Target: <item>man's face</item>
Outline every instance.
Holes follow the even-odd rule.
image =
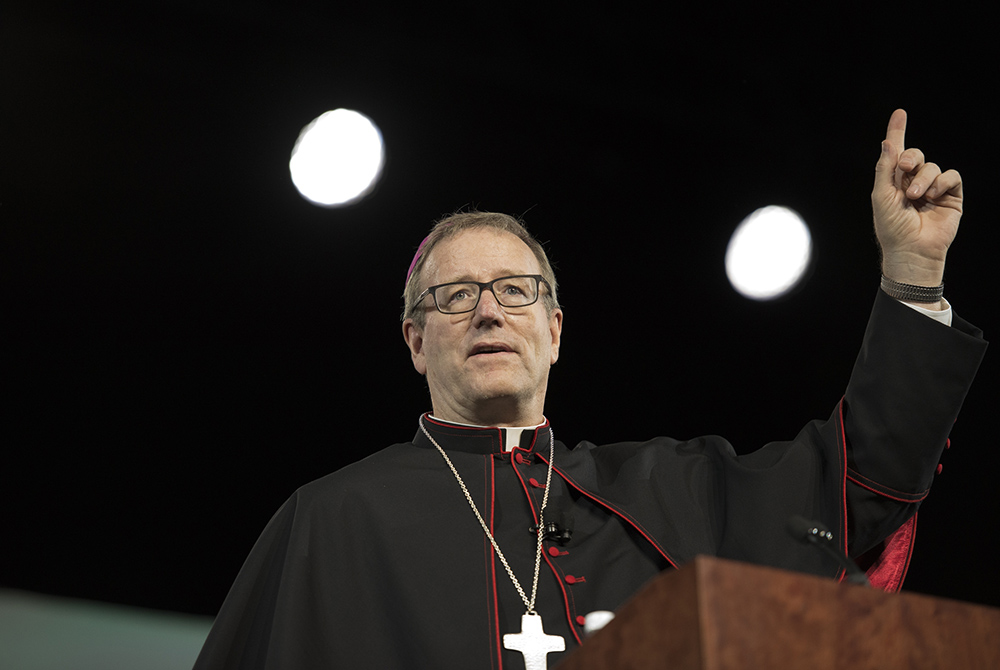
[[[550,316],[544,305],[544,285],[539,301],[526,307],[504,308],[498,304],[492,292],[484,290],[475,311],[448,316],[437,311],[429,295],[418,309],[425,309],[426,321],[422,330],[408,318],[403,325],[403,330],[416,370],[427,377],[435,416],[457,422],[497,425],[526,425],[541,422],[549,367],[557,361],[563,313],[556,309]],[[423,287],[463,280],[486,282],[503,276],[541,273],[538,261],[526,244],[512,234],[487,228],[464,231],[436,246],[426,261],[423,271]]]

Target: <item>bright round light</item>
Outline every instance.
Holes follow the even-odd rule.
[[[317,205],[331,207],[349,204],[358,200],[370,192],[380,176],[384,160],[384,149],[380,131],[369,118],[353,110],[337,109],[322,114],[302,130],[293,148],[289,165],[292,181],[302,196]]]
[[[778,206],[769,206],[757,210],[744,219],[737,227],[730,240],[725,257],[726,271],[730,282],[737,291],[746,297],[757,300],[768,300],[781,296],[790,290],[800,281],[808,266],[812,253],[811,237],[808,227],[798,214],[790,209]]]

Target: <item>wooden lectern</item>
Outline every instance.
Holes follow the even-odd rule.
[[[617,670],[653,668],[674,670],[813,669],[895,669],[1000,670],[1000,609],[909,593],[892,594],[819,577],[701,556],[679,570],[661,575],[625,604],[611,622],[560,663],[557,670]]]

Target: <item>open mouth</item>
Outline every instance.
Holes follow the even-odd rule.
[[[502,353],[511,353],[512,351],[509,347],[499,344],[484,344],[480,345],[476,345],[471,352],[470,356],[499,354]]]

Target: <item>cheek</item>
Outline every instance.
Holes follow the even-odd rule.
[[[440,371],[444,368],[453,366],[460,350],[459,343],[448,340],[442,337],[438,336],[426,342],[424,350],[428,366],[432,366]]]
[[[537,340],[538,344],[537,348],[538,364],[551,364],[553,358],[555,354],[555,348],[552,341],[550,333],[546,328],[537,334]]]

